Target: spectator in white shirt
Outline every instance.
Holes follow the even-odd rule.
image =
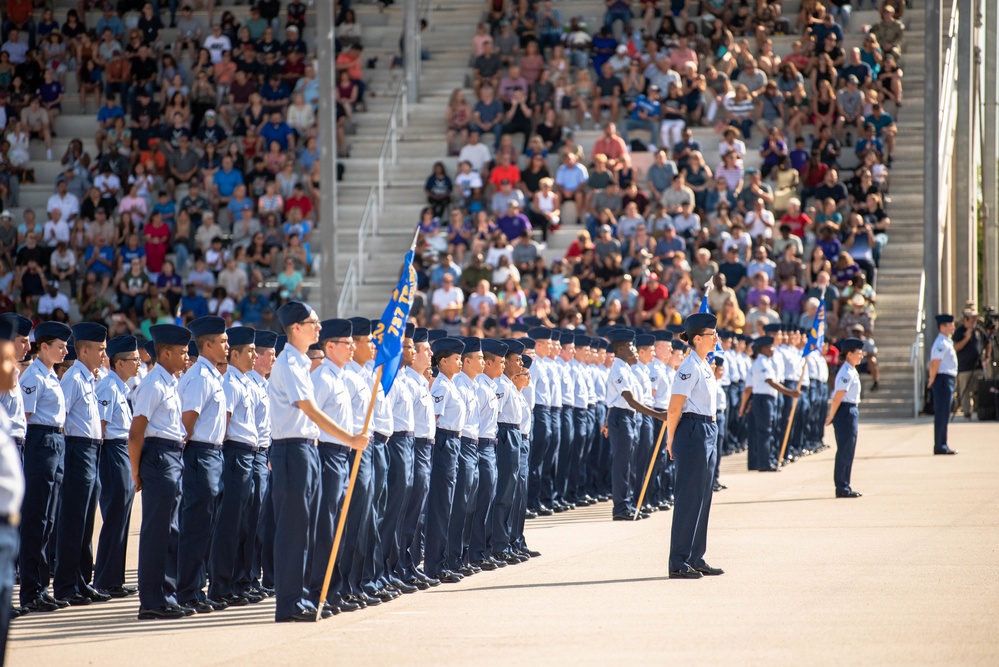
[[[745,219],[745,224],[749,236],[755,239],[762,237],[769,240],[773,235],[773,230],[775,223],[775,218],[772,212],[766,209],[762,198],[756,198],[753,209],[746,214]]]
[[[435,313],[441,313],[451,304],[456,303],[460,305],[464,304],[464,295],[461,289],[454,284],[454,278],[449,274],[444,274],[441,281],[441,286],[433,292],[431,303]]]
[[[466,161],[470,163],[473,171],[481,173],[483,169],[492,158],[492,153],[489,146],[479,141],[479,132],[473,129],[469,133],[469,139],[467,144],[460,149],[459,156],[459,161]]]
[[[50,248],[55,248],[59,242],[68,244],[70,240],[70,232],[71,228],[68,222],[63,218],[60,208],[54,208],[49,213],[49,218],[46,222],[43,229],[43,243]]]
[[[80,210],[80,204],[78,198],[73,194],[68,192],[68,183],[64,180],[57,183],[57,192],[50,197],[47,204],[47,211],[51,214],[54,209],[60,209],[63,218],[69,223],[72,223],[79,214]]]
[[[37,308],[38,315],[42,316],[49,317],[54,313],[56,309],[60,309],[68,315],[70,310],[70,302],[67,295],[63,294],[58,291],[59,283],[56,279],[48,282],[46,294],[39,298]]]
[[[211,56],[211,61],[213,65],[221,62],[223,51],[231,51],[232,47],[229,37],[222,33],[222,28],[220,24],[216,24],[212,26],[212,34],[206,37],[203,43],[204,48],[208,50]]]
[[[699,216],[693,212],[693,202],[682,202],[680,212],[672,217],[672,223],[677,234],[689,240],[693,238],[701,228],[701,222]]]

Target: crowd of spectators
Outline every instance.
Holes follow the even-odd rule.
[[[888,189],[897,128],[893,115],[902,105],[903,1],[878,0],[878,20],[869,26],[850,26],[851,11],[860,5],[848,0],[804,0],[797,15],[785,15],[780,0],[683,2],[608,0],[601,25],[589,26],[580,16],[566,16],[548,0],[490,0],[472,43],[468,87],[454,90],[445,113],[447,153],[459,159],[456,174],[438,162],[425,183],[428,205],[421,218],[420,286],[427,296],[417,309],[424,321],[455,330],[468,327],[501,332],[525,314],[557,325],[670,324],[697,310],[706,289],[720,327],[756,336],[768,321],[809,327],[824,297],[828,337],[835,340],[862,331],[868,339],[874,334],[877,269],[890,229]],[[564,256],[546,262],[543,245],[553,233],[576,235]],[[581,132],[599,132],[588,153],[580,144]],[[852,30],[861,46],[849,47],[845,38]]]
[[[147,334],[150,324],[216,313],[231,322],[277,329],[275,310],[288,298],[300,296],[313,262],[310,241],[319,218],[320,163],[316,123],[319,92],[313,43],[305,41],[311,15],[304,1],[262,0],[240,10],[198,2],[84,1],[61,17],[29,0],[6,0],[0,48],[0,127],[4,127],[0,163],[0,195],[6,208],[0,216],[0,311],[17,311],[34,320],[88,320]],[[364,106],[363,33],[352,12],[344,6],[338,17],[336,54],[338,134]],[[42,163],[41,151],[60,171],[44,210],[18,210],[21,183],[32,183]],[[93,119],[93,150],[74,137],[60,156],[51,152],[61,113],[81,114]]]

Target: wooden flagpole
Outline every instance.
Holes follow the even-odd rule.
[[[654,449],[653,456],[647,471],[642,489],[637,501],[635,514],[633,520],[637,520],[640,514],[645,495],[648,487],[661,446],[662,441],[666,432],[666,422],[664,421],[660,430]]]
[[[777,464],[778,469],[782,466],[794,418],[799,397],[795,397],[792,402],[792,405],[781,448]],[[805,367],[808,359],[803,355],[801,367],[799,375],[798,387],[799,393],[801,388],[801,379],[805,371]]]
[[[352,466],[349,480],[339,517],[332,548],[327,565],[323,584],[317,607],[316,621],[320,621],[323,607],[325,602],[342,537],[356,479],[358,473],[363,451],[355,451],[355,458]],[[371,398],[365,419],[362,434],[367,435],[377,397],[378,388],[381,383],[384,365],[378,367]]]

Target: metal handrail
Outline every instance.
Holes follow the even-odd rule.
[[[378,203],[379,211],[384,210],[385,202],[386,162],[390,160],[393,165],[398,163],[398,151],[399,127],[400,119],[403,128],[408,127],[409,113],[409,108],[406,96],[407,89],[405,80],[401,80],[390,114],[389,123],[378,159]],[[376,224],[374,233],[378,232]]]
[[[343,318],[356,311],[357,305],[357,283],[358,285],[357,270],[358,264],[356,258],[352,258],[349,262],[340,293],[337,304],[337,316]]]
[[[918,418],[923,402],[924,371],[925,337],[925,301],[926,275],[925,270],[921,272],[915,327],[915,338],[910,353],[910,363],[913,367],[913,418]]]
[[[369,195],[363,210],[357,233],[358,246],[357,257],[357,279],[359,283],[364,283],[364,269],[366,261],[366,254],[365,249],[367,237],[373,234],[378,224],[378,204],[375,186],[372,186],[369,191]]]

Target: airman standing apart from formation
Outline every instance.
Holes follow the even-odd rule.
[[[955,330],[955,323],[953,315],[947,314],[936,315],[938,335],[932,346],[927,387],[932,389],[934,412],[934,455],[949,455],[956,454],[958,450],[950,449],[948,441],[948,429],[958,368],[957,356],[952,338]]]
[[[859,407],[861,391],[861,383],[857,367],[863,359],[863,341],[857,338],[846,338],[839,343],[839,348],[844,360],[837,374],[833,396],[826,425],[833,424],[837,446],[834,473],[834,480],[837,498],[853,498],[860,497],[861,493],[851,489],[851,475],[858,434]]]

